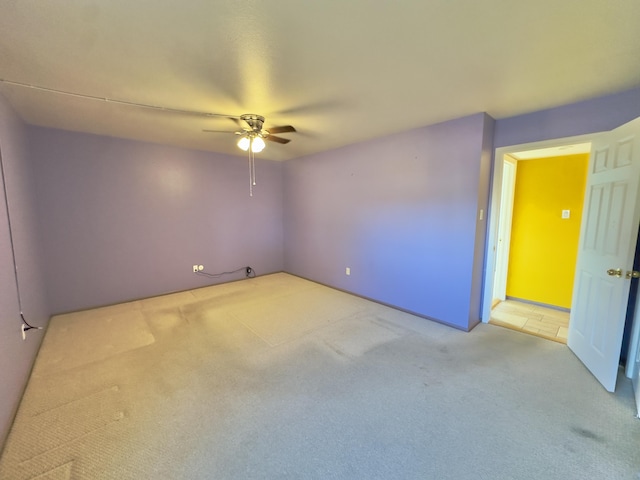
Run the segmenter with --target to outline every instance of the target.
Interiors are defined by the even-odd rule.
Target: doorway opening
[[[567,344],[570,312],[507,298],[505,301],[498,302],[492,309],[489,323],[543,338],[563,344]]]
[[[572,293],[589,156],[591,142],[573,144],[515,151],[503,155],[499,219],[496,247],[496,262],[489,322],[562,343],[567,341]]]
[[[621,368],[625,364],[624,375],[637,383],[637,394],[640,399],[640,309],[632,305],[632,293],[637,293],[640,270],[636,270],[636,262],[640,257],[640,244],[638,240],[640,220],[640,117],[608,131],[592,134],[507,147],[496,147],[492,178],[492,187],[482,301],[482,322],[489,322],[493,303],[498,250],[500,204],[502,200],[504,161],[505,155],[529,150],[572,145],[582,143],[591,143],[585,194],[572,289],[571,313],[567,344],[569,348],[607,391],[614,392]],[[553,271],[545,272],[548,278],[553,279]],[[626,352],[628,361],[622,358]]]

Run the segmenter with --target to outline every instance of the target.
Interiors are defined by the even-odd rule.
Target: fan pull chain
[[[250,187],[249,189],[251,198],[253,195],[253,187],[256,183],[255,182],[255,154],[253,151],[253,137],[249,137],[250,142],[248,151],[249,153],[249,170],[250,176],[249,174]]]
[[[248,151],[249,153],[249,189],[250,195],[252,198],[253,194],[252,187],[253,186],[252,169],[252,157],[253,153],[250,147]]]
[[[256,137],[260,138],[262,140],[259,136],[259,133],[252,132],[248,132],[243,139],[244,140],[248,139],[249,143],[247,150],[248,154],[249,171],[249,175],[250,189],[249,187],[250,196],[253,196],[253,188],[256,184],[255,152],[253,147]],[[259,147],[258,151],[265,147],[262,144],[260,149]]]
[[[256,184],[255,162],[255,153],[252,153],[252,169],[251,173],[252,177],[252,185],[255,186]]]

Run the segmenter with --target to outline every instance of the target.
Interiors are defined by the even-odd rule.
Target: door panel
[[[625,274],[632,269],[640,215],[638,203],[638,183],[640,179],[640,118],[604,135],[593,141],[590,170],[587,182],[585,204],[576,271],[568,340],[568,345],[607,390],[611,391],[615,389],[630,283]]]

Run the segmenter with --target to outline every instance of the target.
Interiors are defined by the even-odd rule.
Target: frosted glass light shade
[[[250,141],[248,137],[245,136],[241,138],[240,139],[237,144],[239,148],[245,151],[246,151],[249,149]]]
[[[257,136],[253,138],[252,142],[249,137],[244,136],[239,140],[237,144],[240,149],[247,151],[251,145],[252,152],[257,153],[262,151],[265,147],[265,142],[261,137]]]
[[[265,144],[264,140],[260,137],[256,137],[253,139],[252,146],[252,151],[256,153],[260,152],[265,148]]]

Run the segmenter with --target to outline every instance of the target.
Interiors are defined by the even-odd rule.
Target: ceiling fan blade
[[[274,142],[282,144],[286,144],[290,142],[290,139],[288,139],[271,135],[265,137],[265,140]]]
[[[238,117],[229,116],[228,118],[235,122],[237,126],[241,129],[244,129],[245,127],[241,121],[242,120]]]
[[[209,133],[224,133],[235,134],[238,133],[234,131],[230,131],[224,130],[226,131],[216,130],[204,129],[201,131]]]
[[[269,133],[277,133],[275,134],[281,133],[285,133],[296,132],[296,130],[293,126],[289,125],[285,125],[287,126],[279,126],[268,128]]]

